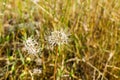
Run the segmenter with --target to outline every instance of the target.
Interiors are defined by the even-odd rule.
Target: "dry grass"
[[[0,0],[0,80],[119,80],[120,78],[120,34],[120,0],[39,0],[39,2],[34,2],[34,0]],[[48,43],[47,36],[49,36],[52,31],[60,30],[63,29],[66,33],[70,34],[68,43],[64,45],[57,45],[52,48]],[[40,52],[36,54],[31,54],[24,50],[24,43],[23,43],[25,39],[30,38],[28,37],[33,37],[37,41],[40,46]]]

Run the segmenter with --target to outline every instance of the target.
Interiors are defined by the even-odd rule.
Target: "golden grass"
[[[110,80],[120,80],[120,58],[119,60],[120,54],[120,4],[120,0],[39,0],[39,2],[34,2],[34,0],[0,0],[0,79],[3,80],[54,80]],[[55,30],[60,30],[63,29],[69,33],[70,33],[69,40],[68,44],[60,46],[55,46],[54,49],[50,49],[46,37],[48,35]],[[33,36],[40,44],[42,49],[40,53],[37,57],[33,55],[28,54],[27,52],[23,50],[24,45],[23,42],[26,38]],[[38,73],[33,71],[39,69]]]

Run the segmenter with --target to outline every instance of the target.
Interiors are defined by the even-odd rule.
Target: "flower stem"
[[[57,63],[58,55],[58,47],[56,47],[56,54],[54,67],[54,80],[56,80],[57,67]]]

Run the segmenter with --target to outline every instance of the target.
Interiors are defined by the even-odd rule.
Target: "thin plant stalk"
[[[54,67],[54,80],[56,80],[57,67],[57,63],[58,55],[58,45],[56,48],[56,54]]]

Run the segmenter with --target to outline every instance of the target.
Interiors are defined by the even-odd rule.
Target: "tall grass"
[[[0,79],[3,80],[119,80],[120,78],[120,58],[119,60],[120,54],[120,14],[120,0],[39,0],[36,2],[33,0],[0,0]],[[71,35],[68,36],[68,44],[59,45],[55,45],[52,49],[48,40],[48,36],[52,34],[50,32],[62,30]],[[40,52],[36,53],[36,55],[30,53],[24,49],[25,44],[24,43],[25,39],[30,37],[34,38],[38,43],[40,48]]]

